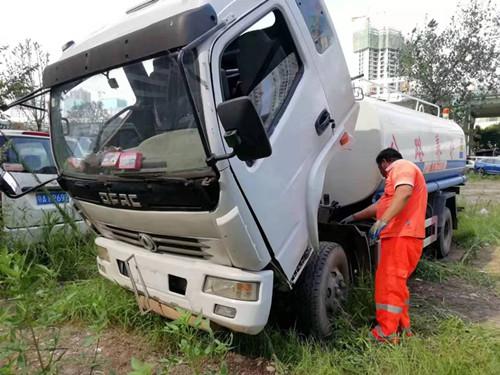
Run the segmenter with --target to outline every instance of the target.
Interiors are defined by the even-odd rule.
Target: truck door
[[[256,217],[279,263],[290,279],[306,249],[310,246],[306,210],[307,181],[312,164],[332,135],[328,103],[312,58],[307,52],[302,34],[298,31],[285,1],[269,1],[231,26],[216,42],[212,51],[212,70],[216,103],[242,96],[250,97],[262,119],[272,146],[272,156],[246,164],[235,157],[230,160],[231,170]],[[219,126],[222,135],[223,129]]]

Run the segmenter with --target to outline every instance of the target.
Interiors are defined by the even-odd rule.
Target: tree
[[[422,28],[415,28],[405,42],[401,55],[400,74],[408,78],[412,85],[412,94],[444,107],[451,107],[454,119],[462,125],[467,131],[472,122],[467,118],[469,112],[468,107],[473,97],[479,97],[499,87],[500,81],[500,16],[497,6],[490,0],[483,4],[480,0],[471,0],[458,5],[456,13],[446,27],[440,28],[436,20],[431,20]]]
[[[8,84],[4,79],[2,75],[0,73],[0,106],[2,106],[3,105],[5,101],[5,97],[9,95],[7,95]],[[3,56],[4,51],[9,47],[5,46],[0,46],[0,56]],[[3,58],[0,58],[0,72],[2,71],[3,61],[2,63]]]
[[[499,124],[488,126],[487,128],[481,129],[479,133],[480,137],[480,148],[500,148],[500,122]]]
[[[16,99],[33,91],[42,86],[42,79],[43,71],[48,64],[49,58],[49,54],[45,52],[39,43],[30,39],[26,40],[9,49],[4,48],[2,54],[3,58],[1,64],[2,71],[0,73],[0,104]],[[45,124],[47,117],[46,112],[32,108],[21,107],[23,112],[29,120],[35,124],[39,131]],[[29,105],[47,110],[47,105],[46,97],[42,95],[28,102]]]
[[[100,124],[107,120],[110,116],[107,110],[103,107],[103,103],[100,101],[85,101],[70,108],[67,113],[67,118],[70,123],[81,123],[96,124]]]

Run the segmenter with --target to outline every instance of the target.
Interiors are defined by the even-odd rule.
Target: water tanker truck
[[[464,133],[456,123],[433,115],[367,97],[356,98],[340,44],[323,0],[237,0],[151,0],[130,9],[121,21],[99,31],[80,43],[68,42],[60,59],[45,68],[43,89],[33,95],[50,92],[50,118],[52,145],[58,169],[58,183],[71,195],[79,211],[96,232],[97,266],[102,276],[134,292],[140,309],[176,319],[180,308],[204,317],[207,321],[240,332],[257,335],[267,324],[273,298],[291,297],[304,329],[321,338],[331,334],[331,323],[356,276],[376,268],[377,248],[365,236],[370,224],[339,225],[339,220],[376,200],[384,186],[374,160],[381,149],[391,146],[422,168],[429,188],[425,244],[444,257],[449,252],[453,228],[457,226],[456,195],[464,182],[465,154]],[[10,190],[4,179],[3,191]]]

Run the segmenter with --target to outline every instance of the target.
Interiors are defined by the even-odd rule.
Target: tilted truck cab
[[[98,265],[100,274],[135,292],[140,307],[175,319],[178,306],[236,331],[255,334],[261,331],[267,322],[275,290],[296,291],[304,321],[321,322],[308,327],[314,334],[324,337],[331,333],[330,320],[345,295],[349,281],[362,265],[371,268],[371,250],[361,227],[335,225],[337,210],[348,212],[360,201],[370,200],[383,181],[373,176],[367,191],[341,205],[334,193],[356,179],[356,170],[345,172],[334,160],[359,157],[352,153],[362,106],[355,99],[345,60],[331,19],[322,0],[168,1],[148,1],[129,11],[122,21],[95,34],[79,44],[70,44],[59,60],[45,69],[44,86],[51,89],[51,136],[62,187],[70,193],[82,214],[97,231]],[[74,154],[68,140],[91,139],[91,147],[81,155]],[[362,162],[374,170],[373,159],[386,140],[379,137]],[[421,113],[424,122],[439,121]],[[320,294],[312,291],[320,281]]]

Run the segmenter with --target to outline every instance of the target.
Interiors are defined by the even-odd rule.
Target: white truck
[[[150,0],[128,11],[123,20],[97,32],[81,43],[68,42],[60,59],[44,70],[44,91],[50,91],[51,138],[61,186],[71,195],[80,212],[97,232],[98,268],[101,275],[135,292],[140,309],[175,318],[179,307],[235,331],[257,334],[267,323],[274,295],[292,292],[303,328],[321,338],[331,334],[331,322],[356,275],[371,270],[376,263],[376,246],[366,240],[367,223],[340,226],[337,221],[374,200],[384,186],[374,160],[379,150],[391,146],[420,165],[428,180],[429,198],[426,245],[433,243],[443,257],[449,250],[453,228],[457,225],[455,197],[464,181],[465,155],[464,134],[455,122],[369,98],[355,101],[352,84],[338,39],[323,0],[182,0],[172,1]],[[91,139],[93,144],[83,153],[75,154],[68,140]]]

